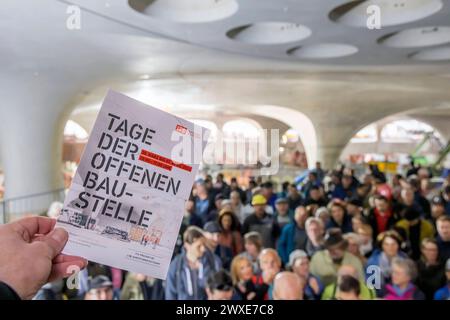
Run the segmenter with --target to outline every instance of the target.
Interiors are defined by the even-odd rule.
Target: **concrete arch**
[[[433,121],[430,121],[428,117],[431,109],[427,109],[427,115],[421,115],[421,109],[416,109],[416,110],[397,113],[383,117],[369,123],[365,124],[356,130],[354,130],[352,136],[348,140],[339,157],[340,159],[343,154],[347,152],[349,147],[351,143],[351,138],[355,135],[361,130],[366,127],[373,124],[377,124],[377,142],[367,143],[371,145],[366,147],[367,149],[373,152],[379,152],[383,153],[383,150],[385,150],[387,144],[392,144],[396,145],[400,153],[401,150],[405,151],[404,143],[386,142],[382,140],[381,135],[382,132],[387,125],[393,122],[401,120],[415,120],[423,123],[428,125],[434,129],[442,138],[448,141],[449,137],[450,130],[443,124],[446,123],[448,124],[448,119],[442,119],[442,113],[440,118],[439,118],[441,126],[438,127],[434,125]],[[448,116],[450,119],[450,109],[448,109],[449,113]],[[434,108],[438,110],[443,110],[438,108]],[[449,132],[446,132],[446,127]]]

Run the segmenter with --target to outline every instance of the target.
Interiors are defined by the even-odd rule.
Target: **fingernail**
[[[68,235],[67,231],[61,228],[58,228],[54,229],[51,235],[51,238],[58,242],[63,243],[67,241]]]

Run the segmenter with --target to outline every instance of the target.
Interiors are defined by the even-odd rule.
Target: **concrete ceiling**
[[[323,0],[319,1],[305,0],[146,0],[113,1],[93,0],[64,0],[63,3],[72,3],[104,17],[140,30],[200,46],[248,55],[286,60],[295,64],[299,62],[336,64],[345,65],[391,65],[408,63],[419,64],[425,59],[439,59],[444,63],[450,61],[450,29],[450,2],[443,0],[375,0],[369,1]],[[365,11],[369,5],[378,5],[380,9],[380,22],[382,28],[369,30],[366,25],[371,16]],[[438,47],[441,53],[435,53]]]
[[[436,108],[442,111],[434,119],[450,119],[450,60],[434,61],[421,61],[410,58],[421,52],[419,57],[446,57],[450,8],[450,0],[373,0],[362,5],[379,3],[387,21],[379,31],[359,27],[361,3],[357,2],[347,16],[338,14],[349,10],[345,0],[235,0],[165,0],[143,1],[137,11],[130,7],[128,0],[36,0],[32,1],[2,0],[0,16],[0,117],[5,120],[0,128],[1,160],[6,173],[25,160],[21,151],[31,143],[23,133],[24,127],[36,141],[48,140],[53,142],[30,154],[30,158],[40,158],[42,153],[58,156],[64,124],[74,109],[97,108],[109,87],[182,116],[204,111],[211,119],[229,113],[234,116],[257,116],[275,120],[299,131],[307,153],[326,161],[325,166],[331,165],[353,134],[366,125],[390,115],[415,112],[419,116],[430,116],[428,111]],[[331,43],[347,44],[359,48],[354,54],[335,58],[309,58]],[[81,30],[67,29],[68,8],[73,3],[81,6]],[[217,4],[226,6],[233,2],[238,4],[220,12],[207,11]],[[197,11],[176,10],[189,2],[196,5]],[[53,168],[42,169],[42,177],[50,176]],[[36,172],[23,170],[16,174],[26,177]],[[273,39],[273,44],[257,44],[269,38]],[[299,46],[308,50],[291,51]]]

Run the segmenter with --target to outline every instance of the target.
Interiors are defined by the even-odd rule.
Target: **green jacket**
[[[376,298],[376,293],[374,289],[369,289],[362,280],[361,282],[360,280],[360,296],[361,300],[372,300]],[[322,295],[321,299],[324,300],[330,300],[335,298],[337,292],[336,283],[332,283],[326,287]]]
[[[348,252],[345,252],[343,259],[341,264],[339,265],[334,264],[327,250],[321,250],[314,254],[312,257],[310,265],[310,272],[314,275],[320,278],[320,279],[324,284],[326,286],[330,284],[335,283],[337,279],[337,272],[340,266],[343,265],[351,265],[356,268],[360,276],[360,280],[364,280],[364,270],[361,262],[359,258]]]
[[[434,238],[435,232],[433,224],[428,221],[424,219],[421,219],[420,232],[420,241],[422,241],[426,238]],[[405,219],[401,219],[403,220],[398,221],[396,225],[396,226],[401,228],[404,229],[408,237],[409,237],[409,221]]]

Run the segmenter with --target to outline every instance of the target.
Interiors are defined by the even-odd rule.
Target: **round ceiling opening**
[[[444,47],[425,49],[415,53],[410,56],[410,58],[414,60],[425,61],[446,61],[450,60],[450,46],[446,47]]]
[[[311,34],[311,30],[305,26],[296,23],[276,22],[260,22],[235,28],[229,31],[226,35],[231,39],[246,43],[253,44],[269,45],[274,44],[280,44],[294,42],[302,40],[310,36]]]
[[[435,26],[431,27],[428,27],[409,29],[401,31],[391,34],[384,36],[377,41],[382,44],[390,47],[401,48],[422,47],[445,44],[450,42],[450,27],[440,27]]]
[[[317,44],[303,46],[294,48],[289,50],[288,54],[297,58],[312,59],[320,59],[337,58],[352,55],[358,52],[358,48],[354,46],[346,44],[334,43],[323,43]]]
[[[371,0],[363,1],[359,0],[349,2],[332,10],[329,15],[330,19],[338,23],[355,27],[367,27],[369,23],[373,23],[374,19],[379,18],[380,26],[382,27],[398,25],[423,19],[434,14],[443,8],[442,0]]]
[[[238,4],[236,0],[129,0],[128,2],[131,8],[141,13],[153,18],[184,23],[199,23],[217,21],[231,16],[237,12],[238,8]]]

